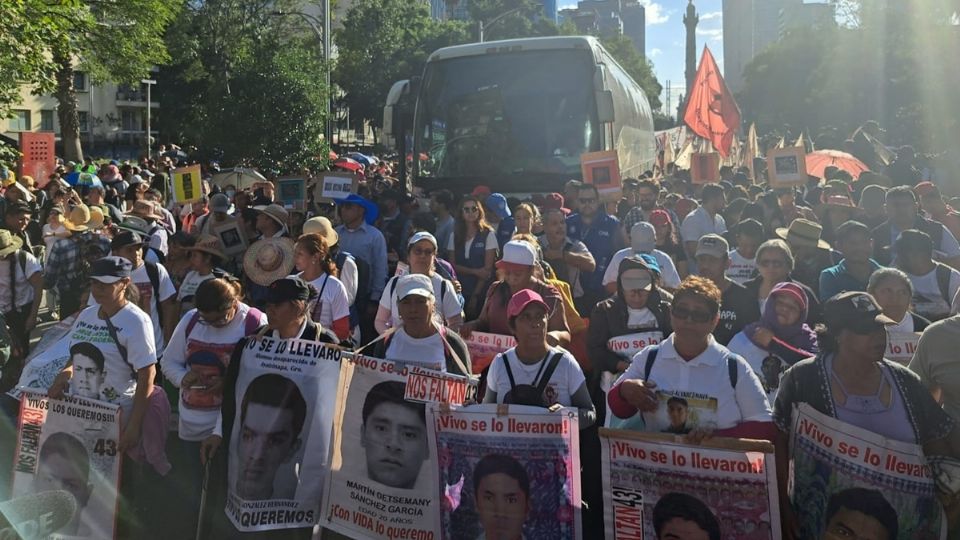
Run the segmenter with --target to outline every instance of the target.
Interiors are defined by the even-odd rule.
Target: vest
[[[469,247],[469,251],[466,260],[462,260],[462,245],[455,241],[454,250],[454,260],[465,266],[472,268],[483,268],[486,258],[486,240],[489,233],[485,231],[480,231],[474,238]],[[462,287],[463,295],[466,298],[471,297],[479,284],[478,277],[470,275],[458,276]]]
[[[580,240],[586,245],[596,261],[596,269],[591,273],[581,273],[580,278],[581,287],[585,290],[598,291],[603,290],[602,279],[615,251],[615,239],[619,230],[619,223],[617,219],[602,212],[596,215],[593,222],[589,227],[585,227],[582,222],[582,218],[579,213],[569,217],[567,221],[567,235],[572,239]]]

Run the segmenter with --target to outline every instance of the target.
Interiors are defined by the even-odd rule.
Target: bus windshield
[[[593,92],[593,60],[589,50],[555,50],[515,52],[454,58],[430,63],[425,72],[415,119],[415,151],[418,156],[420,178],[497,177],[537,173],[580,174],[580,154],[600,147],[600,137]]]

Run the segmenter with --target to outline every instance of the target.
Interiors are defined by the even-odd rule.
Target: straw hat
[[[83,232],[88,230],[87,224],[91,219],[91,213],[89,207],[83,204],[79,204],[71,209],[68,213],[64,222],[64,227],[68,230],[75,232]]]
[[[776,235],[785,240],[792,247],[805,247],[825,249],[830,249],[830,244],[821,239],[822,230],[822,226],[815,222],[806,219],[798,218],[793,221],[788,228],[776,228]]]
[[[201,234],[198,238],[195,245],[186,249],[190,251],[197,251],[207,253],[223,259],[227,258],[222,250],[220,240],[215,236],[207,234]]]
[[[101,230],[104,226],[105,217],[102,209],[98,206],[89,206],[90,220],[86,224],[87,228],[91,230]]]
[[[267,286],[274,281],[290,274],[294,267],[294,243],[288,238],[266,238],[258,241],[251,245],[244,254],[243,269],[247,277],[257,284]]]
[[[0,229],[0,258],[4,257],[15,252],[22,247],[23,243],[22,239],[14,235],[8,230],[4,229]]]
[[[320,216],[309,219],[305,222],[302,228],[303,234],[318,234],[323,237],[329,247],[337,244],[339,240],[339,236],[329,219],[325,217]]]
[[[132,210],[128,214],[143,218],[144,219],[152,219],[160,221],[164,221],[164,216],[160,215],[156,208],[156,204],[154,202],[145,200],[138,200],[134,202]]]

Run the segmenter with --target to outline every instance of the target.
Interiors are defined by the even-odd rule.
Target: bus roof
[[[535,50],[576,49],[583,49],[592,50],[600,45],[597,39],[591,36],[557,36],[553,37],[525,38],[494,41],[453,46],[440,49],[432,53],[427,61],[429,62],[449,59],[453,58],[495,53],[513,52]]]

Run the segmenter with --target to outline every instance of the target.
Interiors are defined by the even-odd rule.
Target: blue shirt
[[[617,237],[620,227],[620,223],[618,219],[605,213],[601,210],[594,216],[593,220],[589,226],[584,226],[582,217],[579,213],[569,216],[566,221],[567,233],[570,238],[584,243],[592,254],[596,262],[596,268],[594,272],[581,274],[580,283],[584,290],[603,290],[602,279],[608,265],[617,249]]]
[[[819,279],[819,297],[824,301],[841,292],[850,291],[866,291],[867,283],[860,281],[848,272],[845,258],[837,264],[822,270]],[[871,269],[871,273],[881,268],[881,265],[872,259],[870,259]]]
[[[387,254],[385,238],[378,229],[364,222],[357,228],[352,230],[343,225],[336,226],[339,237],[338,244],[342,250],[348,252],[355,257],[364,261],[370,266],[369,287],[371,301],[379,301],[387,280]]]

